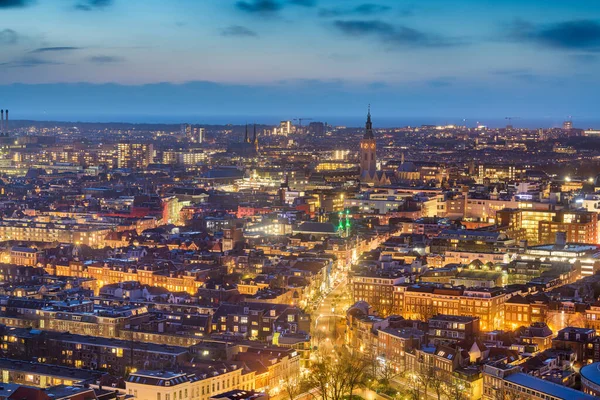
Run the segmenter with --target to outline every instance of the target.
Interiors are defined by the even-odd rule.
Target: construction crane
[[[302,121],[309,121],[314,119],[310,118],[296,118],[292,120],[297,121],[299,122],[299,126],[301,129],[302,125]]]
[[[506,127],[507,130],[512,130],[513,126],[512,125],[512,120],[514,119],[518,119],[521,117],[510,116],[509,117],[505,117],[506,120],[508,120],[508,123]]]

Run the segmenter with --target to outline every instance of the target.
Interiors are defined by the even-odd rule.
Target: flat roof
[[[0,369],[5,370],[17,371],[42,375],[64,378],[81,381],[86,380],[95,379],[105,374],[104,372],[95,370],[88,370],[57,365],[53,365],[35,362],[31,362],[6,358],[0,358]]]
[[[535,377],[524,373],[515,373],[505,378],[506,381],[532,389],[546,394],[566,400],[588,400],[597,399],[596,397],[577,390]]]
[[[596,362],[585,366],[581,368],[580,373],[581,377],[586,379],[596,384],[600,384],[600,362]]]

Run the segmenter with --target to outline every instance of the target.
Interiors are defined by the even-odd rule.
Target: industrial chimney
[[[1,113],[0,120],[0,133],[3,133],[4,131],[4,112],[3,108],[0,112]]]
[[[6,118],[4,126],[6,136],[8,136],[9,121],[8,116],[8,108],[6,111]]]

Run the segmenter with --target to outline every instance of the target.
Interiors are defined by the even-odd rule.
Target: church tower
[[[360,144],[360,167],[361,179],[365,178],[370,179],[375,176],[376,170],[376,143],[372,128],[371,116],[370,111],[370,105],[369,107],[364,136]]]

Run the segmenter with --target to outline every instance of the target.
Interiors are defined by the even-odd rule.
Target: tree
[[[449,384],[445,384],[443,389],[445,395],[448,400],[468,400],[469,396],[466,389],[465,389],[464,385],[461,381],[457,379],[453,379]]]
[[[428,389],[436,375],[435,367],[431,364],[421,364],[416,373],[416,378],[422,388],[423,388],[424,396],[427,400],[428,396]]]
[[[416,373],[410,372],[407,376],[407,393],[409,397],[413,400],[420,400],[421,398],[421,389],[422,389],[420,381],[416,378]]]
[[[501,388],[495,390],[495,399],[500,400],[524,400],[526,396],[524,396],[518,392],[505,387],[501,387]]]
[[[293,374],[289,373],[285,375],[281,384],[282,392],[288,400],[293,400],[301,394],[305,392],[307,387],[307,381],[301,377],[300,374]]]
[[[445,394],[446,383],[444,381],[441,376],[441,371],[433,371],[433,373],[429,381],[429,387],[434,390],[435,393],[437,397],[437,400],[441,400],[443,395]]]
[[[378,378],[380,383],[385,385],[389,385],[392,380],[397,377],[402,375],[404,371],[397,368],[391,362],[386,360],[378,369]]]
[[[317,355],[317,359],[313,364],[307,378],[307,387],[316,389],[318,393],[313,395],[313,397],[325,400],[340,400],[347,396],[351,396],[355,389],[366,386],[369,363],[367,359],[357,352],[352,353],[344,347],[330,353]]]
[[[435,369],[433,365],[425,364],[420,364],[415,371],[409,372],[407,376],[408,380],[409,396],[414,400],[418,400],[422,398],[421,393],[426,400],[428,397],[428,390],[435,376]]]
[[[378,356],[374,353],[371,353],[366,356],[369,358],[369,373],[373,379],[378,381],[379,384],[385,386],[389,386],[390,382],[395,378],[402,375],[405,369],[401,369],[395,366],[392,361],[388,360],[383,356]]]

